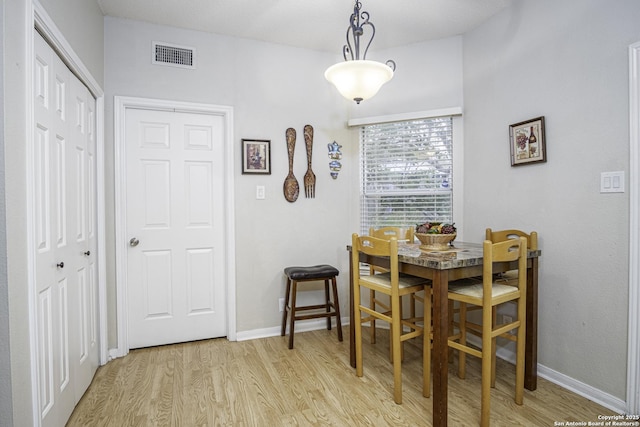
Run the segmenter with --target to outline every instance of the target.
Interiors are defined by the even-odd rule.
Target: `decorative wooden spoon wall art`
[[[303,183],[304,181],[305,197],[308,198],[315,198],[315,187],[316,177],[312,170],[312,157],[313,135],[314,131],[312,125],[304,125],[304,136],[306,148],[307,158],[307,170],[304,176]]]
[[[283,190],[285,199],[290,202],[294,202],[297,200],[299,193],[299,184],[293,173],[293,164],[296,136],[296,131],[292,128],[288,128],[286,131],[286,139],[288,155],[289,172],[284,182]]]

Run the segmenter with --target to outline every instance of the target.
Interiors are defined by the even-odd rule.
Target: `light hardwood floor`
[[[114,360],[99,369],[92,383],[69,420],[67,426],[265,426],[431,426],[432,400],[421,395],[421,343],[417,340],[405,343],[405,358],[403,364],[403,405],[396,405],[392,398],[393,378],[388,347],[388,331],[381,330],[377,345],[364,344],[364,376],[358,379],[349,364],[348,327],[344,327],[345,341],[338,342],[335,331],[322,330],[295,334],[295,349],[288,351],[286,337],[275,337],[242,342],[228,342],[226,338],[135,350],[125,357]],[[539,377],[537,391],[525,391],[524,406],[517,406],[513,400],[514,366],[499,360],[496,389],[492,389],[492,426],[553,426],[566,421],[598,422],[598,415],[615,415],[611,411]],[[454,372],[457,360],[450,364],[449,383],[449,426],[478,426],[480,415],[480,364],[476,358],[468,357],[467,379],[459,380]]]

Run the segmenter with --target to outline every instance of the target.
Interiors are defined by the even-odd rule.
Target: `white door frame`
[[[103,90],[52,20],[42,5],[36,0],[27,3],[27,21],[25,38],[27,45],[25,73],[26,77],[27,139],[27,147],[32,147],[34,140],[33,124],[34,110],[34,83],[33,75],[34,39],[33,28],[35,27],[54,49],[67,66],[89,90],[96,100],[96,190],[97,242],[99,331],[100,365],[104,364],[108,361],[106,293],[105,196],[104,187],[104,94]],[[27,281],[29,304],[29,327],[31,352],[30,356],[31,370],[33,421],[35,426],[40,426],[38,384],[39,375],[36,350],[37,346],[37,330],[35,308],[35,265],[34,258],[33,201],[31,197],[27,197],[27,223],[31,224],[27,231],[28,265]],[[27,162],[26,167],[28,191],[32,191],[33,183],[30,177],[33,172],[31,162]],[[30,159],[34,152],[27,149],[27,155]]]
[[[627,390],[626,401],[628,414],[640,414],[640,226],[640,111],[640,41],[629,46],[629,74],[630,148],[629,199],[630,203],[629,246],[629,305],[628,328]]]
[[[125,114],[127,109],[141,109],[215,115],[223,117],[225,128],[225,144],[223,148],[225,189],[224,248],[226,255],[224,279],[227,315],[227,340],[236,341],[236,301],[235,262],[234,187],[233,112],[233,107],[206,104],[120,96],[114,96],[115,197],[115,226],[117,311],[117,327],[118,347],[111,353],[111,357],[121,357],[126,355],[129,351],[127,306],[128,308],[127,287],[127,262],[128,242],[126,218],[126,195]]]

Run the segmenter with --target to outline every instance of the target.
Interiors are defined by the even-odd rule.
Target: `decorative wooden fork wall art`
[[[304,136],[306,148],[307,158],[307,170],[304,176],[305,197],[310,198],[315,198],[315,185],[316,179],[315,175],[312,170],[312,156],[313,134],[313,127],[310,125],[304,125]]]
[[[297,200],[299,193],[299,184],[293,173],[293,161],[296,138],[296,131],[292,128],[288,128],[286,131],[286,139],[288,155],[288,159],[289,171],[287,176],[285,179],[283,189],[285,199],[290,202],[294,202]]]

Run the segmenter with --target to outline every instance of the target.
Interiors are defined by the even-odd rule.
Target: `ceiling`
[[[314,50],[341,53],[354,4],[352,0],[121,0],[98,0],[98,4],[105,15],[225,35],[259,40]],[[362,0],[362,11],[369,11],[370,21],[376,26],[376,36],[371,49],[382,49],[462,34],[472,29],[510,4],[512,0]]]

